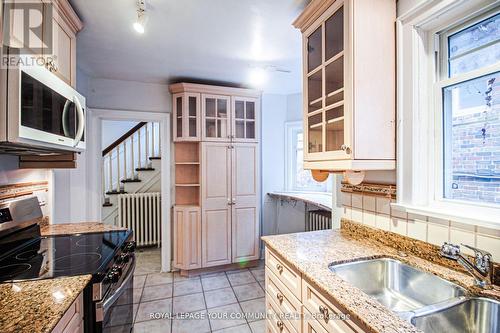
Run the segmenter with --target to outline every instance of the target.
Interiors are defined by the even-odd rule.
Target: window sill
[[[500,209],[450,203],[438,202],[432,205],[426,206],[411,205],[402,203],[394,203],[390,205],[394,208],[409,213],[423,215],[430,217],[454,221],[466,224],[470,224],[490,228],[496,229],[500,228]]]

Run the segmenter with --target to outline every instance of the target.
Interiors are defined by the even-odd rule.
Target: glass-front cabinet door
[[[227,141],[230,137],[231,133],[230,110],[230,97],[219,95],[202,95],[202,141]]]
[[[231,135],[233,140],[239,142],[256,142],[258,138],[258,127],[257,129],[259,110],[258,99],[245,97],[232,97],[232,133]]]
[[[305,71],[307,81],[305,87],[306,92],[305,123],[307,148],[305,152],[305,160],[318,160],[336,158],[349,158],[351,152],[349,134],[346,130],[346,125],[349,121],[344,113],[344,89],[345,85],[344,74],[344,38],[344,9],[341,5],[332,9],[332,15],[324,21],[310,29],[305,35],[304,45],[306,57]]]
[[[173,125],[174,141],[200,141],[200,135],[201,125],[199,120],[200,118],[200,94],[194,93],[181,93],[173,95],[173,102],[174,116]]]

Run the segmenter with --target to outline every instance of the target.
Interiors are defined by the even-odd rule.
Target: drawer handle
[[[284,326],[283,322],[279,320],[276,324],[280,331],[283,331]]]
[[[276,268],[280,274],[283,272],[283,266],[279,264],[276,264]]]
[[[325,321],[328,321],[329,317],[329,312],[328,308],[324,307],[326,306],[320,305],[319,308],[320,313],[323,315]]]
[[[276,296],[276,297],[281,305],[282,301],[283,303],[284,296],[280,293],[278,292]]]

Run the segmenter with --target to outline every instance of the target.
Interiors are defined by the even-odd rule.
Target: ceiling
[[[136,17],[136,0],[70,0],[73,6],[86,26],[78,35],[77,52],[77,63],[80,70],[93,77],[156,83],[168,83],[186,79],[218,82],[241,86],[254,86],[268,93],[288,94],[301,92],[301,33],[290,24],[301,12],[308,0],[146,0],[146,11],[147,17],[146,32],[141,36],[132,27]],[[260,71],[266,78],[262,84],[253,84],[252,76],[265,66],[269,69]]]

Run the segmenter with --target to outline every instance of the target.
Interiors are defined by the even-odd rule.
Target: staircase
[[[161,190],[161,159],[160,155],[161,149],[160,144],[161,144],[159,127],[159,123],[151,122],[141,122],[109,146],[103,150],[102,155],[103,171],[102,180],[103,188],[102,221],[107,224],[116,225],[123,225],[119,208],[120,198],[126,193],[130,199],[130,194],[151,193],[159,193]]]

